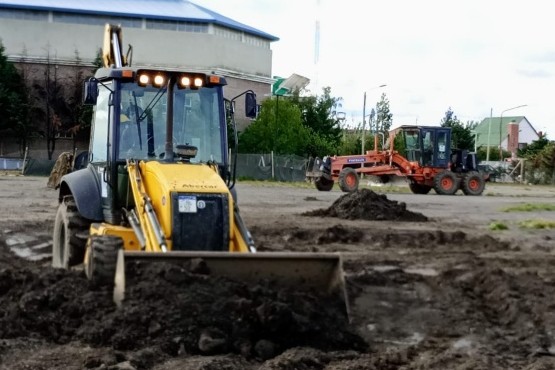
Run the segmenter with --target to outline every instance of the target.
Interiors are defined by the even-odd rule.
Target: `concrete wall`
[[[256,46],[208,33],[201,33],[133,28],[123,29],[123,48],[125,53],[129,44],[133,45],[133,65],[138,66],[158,65],[164,67],[180,67],[228,70],[236,74],[244,74],[247,79],[260,79],[267,83],[271,83],[272,58],[272,49]],[[24,55],[30,58],[38,58],[65,61],[76,61],[76,51],[83,62],[92,63],[103,44],[104,26],[45,22],[2,18],[0,24],[0,36],[8,56],[15,57]]]
[[[0,138],[0,157],[15,158],[23,158],[24,153],[20,152],[19,145],[9,138]],[[46,140],[41,138],[35,138],[29,143],[27,157],[35,159],[48,159],[47,153]],[[56,148],[51,159],[55,160],[63,152],[73,152],[73,140],[69,139],[58,139],[56,142]],[[88,141],[76,142],[76,152],[79,153],[82,151],[88,151]]]
[[[224,90],[225,97],[230,99],[247,90],[252,90],[256,93],[259,104],[270,94],[272,81],[272,53],[268,42],[255,45],[243,41],[245,36],[238,39],[226,38],[216,31],[217,26],[209,25],[207,33],[162,30],[128,27],[123,29],[123,49],[126,54],[129,44],[133,45],[132,65],[138,67],[156,66],[166,68],[183,68],[215,73],[225,76],[228,83]],[[72,74],[71,65],[82,65],[91,66],[102,46],[104,34],[104,25],[95,25],[52,22],[50,17],[44,20],[35,20],[0,18],[0,40],[5,48],[5,53],[21,70],[25,69],[28,78],[40,82],[46,62],[56,67],[64,81]],[[236,119],[240,131],[244,130],[251,121],[244,116],[244,97],[237,99]],[[44,158],[47,146],[38,138],[31,146],[31,155]],[[17,147],[4,140],[0,155],[16,155],[20,152]],[[54,152],[54,159],[66,148]]]

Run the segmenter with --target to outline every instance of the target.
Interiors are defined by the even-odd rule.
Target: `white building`
[[[61,66],[76,65],[91,66],[102,46],[105,23],[120,24],[123,29],[123,42],[125,49],[129,43],[133,48],[132,60],[133,66],[177,67],[219,74],[225,77],[228,82],[226,97],[231,98],[247,89],[252,89],[260,99],[271,92],[272,78],[272,55],[271,44],[279,38],[241,23],[185,0],[0,0],[0,38],[9,60],[16,63],[47,63]]]
[[[500,144],[503,150],[507,150],[516,153],[516,149],[522,149],[527,145],[540,138],[541,133],[538,133],[525,116],[511,116],[507,117],[498,117],[484,118],[478,126],[473,130],[477,133],[476,146],[481,147],[499,148]]]

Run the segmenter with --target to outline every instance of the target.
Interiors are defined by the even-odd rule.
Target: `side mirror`
[[[257,114],[257,107],[256,96],[254,92],[248,92],[246,93],[245,102],[245,116],[249,118],[256,118]]]
[[[90,78],[84,82],[83,103],[85,105],[96,105],[98,96],[99,95],[98,82],[95,78]]]

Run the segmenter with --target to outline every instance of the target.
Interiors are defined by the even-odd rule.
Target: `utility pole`
[[[490,155],[490,142],[491,130],[491,126],[493,109],[492,107],[490,111],[490,116],[489,120],[488,129],[487,148],[486,161],[489,161]]]
[[[360,154],[364,155],[365,153],[365,124],[366,116],[365,112],[366,106],[366,92],[364,92],[363,114],[362,133],[361,141],[362,143],[362,153]]]

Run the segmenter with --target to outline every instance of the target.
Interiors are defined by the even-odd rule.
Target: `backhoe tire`
[[[322,176],[319,176],[315,181],[315,185],[318,191],[329,191],[333,188],[334,182],[335,181],[326,178]]]
[[[338,178],[339,188],[344,192],[353,192],[357,191],[359,183],[359,176],[355,169],[348,167],[344,167],[341,171]]]
[[[434,189],[437,194],[444,195],[453,195],[458,191],[459,187],[459,180],[455,173],[448,171],[444,171],[437,174],[434,179]]]
[[[477,172],[470,172],[465,175],[462,181],[461,188],[464,194],[467,195],[477,196],[482,194],[485,188],[485,181],[481,173]]]
[[[123,246],[123,241],[121,237],[110,235],[91,235],[89,249],[87,252],[87,259],[85,263],[85,272],[88,279],[96,286],[113,286],[115,277],[118,252]]]
[[[66,196],[59,205],[54,223],[53,236],[52,259],[52,267],[67,269],[77,265],[83,263],[88,235],[91,221],[82,217],[79,213],[73,196]]]
[[[412,193],[415,194],[428,194],[432,188],[431,186],[424,185],[416,183],[409,183],[409,187]]]

